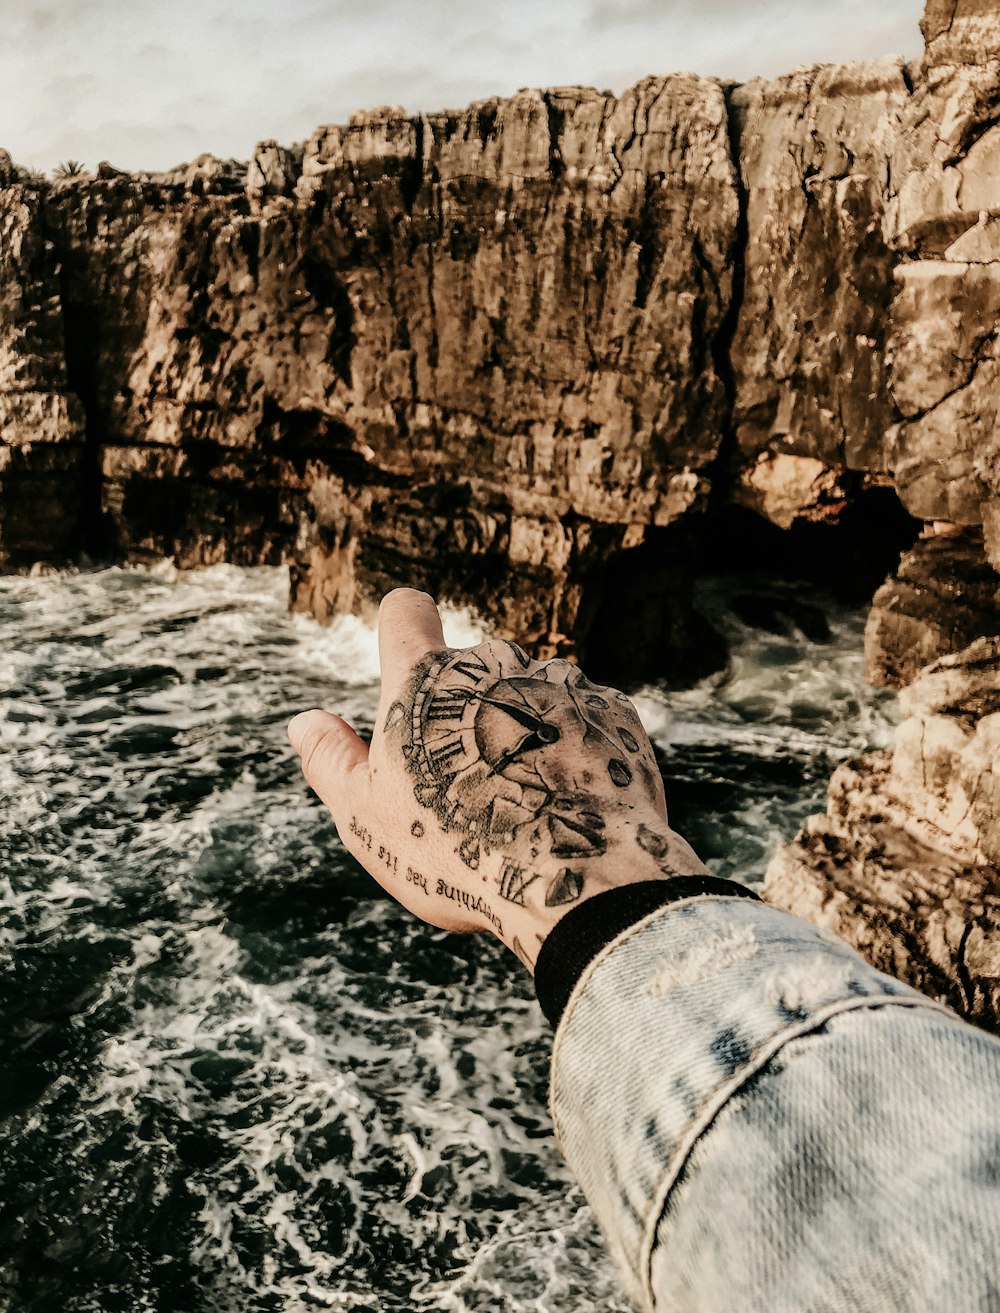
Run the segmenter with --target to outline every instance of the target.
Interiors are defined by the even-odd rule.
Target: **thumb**
[[[366,772],[369,749],[353,729],[340,717],[321,710],[311,710],[296,715],[288,724],[287,731],[290,742],[300,757],[304,777],[329,809],[338,826],[350,804],[350,795],[356,792],[362,770]]]

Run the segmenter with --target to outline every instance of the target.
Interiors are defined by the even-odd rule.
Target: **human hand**
[[[623,693],[590,683],[578,668],[563,660],[536,662],[514,644],[494,639],[466,649],[447,649],[436,604],[427,594],[401,588],[384,597],[378,618],[382,692],[370,748],[337,716],[317,710],[300,713],[288,724],[289,739],[301,758],[305,777],[330,811],[344,846],[398,901],[430,924],[452,930],[492,930],[531,970],[547,932],[564,913],[588,897],[614,886],[673,875],[704,873],[705,868],[684,840],[669,829],[663,787],[652,749],[633,704]]]

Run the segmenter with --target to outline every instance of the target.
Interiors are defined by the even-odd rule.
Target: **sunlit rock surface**
[[[923,667],[945,655],[956,653],[980,636],[1000,634],[1000,578],[984,559],[982,537],[978,530],[965,530],[926,535],[901,559],[899,569],[876,591],[868,619],[865,638],[866,675],[875,686],[902,687],[911,681]]]
[[[44,183],[3,157],[2,256],[7,300],[38,338],[34,306],[50,307],[40,343],[17,327],[6,374],[37,375],[45,359],[64,377],[33,391],[0,375],[4,458],[48,490],[50,510],[27,525],[4,497],[6,561],[14,569],[79,551],[195,562],[291,563],[294,605],[323,617],[364,607],[385,587],[407,581],[476,605],[539,652],[588,650],[588,637],[618,626],[643,672],[691,677],[718,661],[701,640],[686,591],[708,505],[736,499],[783,527],[804,519],[835,523],[869,480],[892,479],[916,517],[985,527],[986,552],[1000,562],[996,437],[997,22],[988,5],[930,6],[927,59],[909,69],[897,58],[809,69],[735,88],[689,74],[649,78],[620,95],[563,87],[416,117],[390,105],[317,130],[307,143],[260,142],[248,166],[204,156],[162,174],[122,175],[105,161],[95,175]],[[634,617],[651,599],[674,620],[645,645]],[[58,455],[47,447],[72,414],[80,449]]]
[[[746,196],[745,271],[732,359],[735,376],[735,425],[744,476],[739,487],[747,502],[779,522],[766,494],[759,495],[760,463],[791,456],[819,461],[829,470],[881,470],[884,433],[894,415],[886,384],[885,341],[894,259],[883,234],[883,217],[889,184],[889,166],[909,93],[900,58],[863,63],[806,68],[774,81],[753,80],[732,93],[741,174]],[[801,509],[812,509],[805,489]],[[829,502],[817,494],[814,506]]]
[[[867,632],[870,676],[893,686],[997,627],[993,572],[1000,569],[1000,17],[988,0],[930,0],[924,20],[925,58],[812,68],[736,88],[690,74],[649,78],[620,95],[563,87],[416,117],[390,105],[320,129],[305,144],[260,143],[248,165],[204,156],[162,174],[123,175],[105,160],[94,175],[46,183],[0,152],[0,568],[15,571],[79,556],[290,565],[292,606],[323,618],[366,610],[384,589],[405,582],[478,608],[500,634],[515,634],[537,654],[581,655],[602,676],[688,683],[725,662],[724,644],[697,614],[690,592],[702,559],[740,556],[743,543],[723,541],[721,508],[745,506],[789,533],[847,521],[873,489],[892,488],[928,533],[877,595]],[[873,855],[863,878],[888,881],[905,904],[918,868]],[[867,797],[890,797],[877,764],[861,768]],[[978,917],[974,887],[955,884],[949,897]],[[943,788],[959,768],[942,757]]]
[[[771,902],[839,932],[879,966],[946,1001],[962,1013],[993,1030],[1000,1030],[1000,638],[985,638],[929,667],[901,695],[902,720],[893,750],[869,754],[837,768],[830,785],[827,814],[812,817],[796,840],[779,850],[766,873],[765,895]]]

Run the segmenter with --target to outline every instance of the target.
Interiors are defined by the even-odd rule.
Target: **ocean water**
[[[54,577],[0,580],[0,1307],[15,1313],[367,1310],[487,1310],[627,1313],[591,1215],[552,1142],[546,1106],[549,1034],[524,971],[496,941],[440,932],[412,921],[344,853],[319,803],[307,793],[283,731],[293,712],[320,703],[370,727],[378,690],[374,632],[351,617],[327,629],[287,613],[284,573],[218,566],[201,572],[113,570]],[[701,602],[733,645],[729,670],[684,694],[645,688],[635,700],[660,752],[674,820],[719,873],[758,883],[770,852],[821,804],[826,779],[839,759],[890,738],[894,700],[865,688],[860,660],[863,613],[745,579],[707,585]],[[449,614],[446,631],[454,644],[474,643],[482,630],[469,615]]]

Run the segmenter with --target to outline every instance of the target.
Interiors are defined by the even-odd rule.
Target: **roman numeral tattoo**
[[[450,763],[464,756],[465,749],[460,739],[454,739],[447,743],[430,749],[429,754],[431,762],[435,770],[441,773],[447,773]]]
[[[461,718],[469,702],[474,695],[471,689],[446,689],[437,693],[428,705],[426,716],[428,721],[446,721]]]
[[[505,862],[500,881],[500,895],[506,900],[521,907],[525,907],[525,893],[529,886],[540,877],[536,874],[525,870],[509,862]]]
[[[482,683],[487,667],[484,663],[468,661],[455,661],[450,669],[461,674],[477,686]]]

